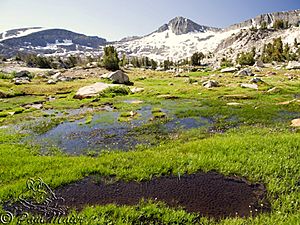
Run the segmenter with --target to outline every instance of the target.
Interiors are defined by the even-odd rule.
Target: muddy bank
[[[205,173],[200,172],[192,175],[183,175],[179,177],[172,176],[157,178],[144,182],[139,183],[134,181],[130,182],[119,181],[112,184],[107,184],[92,177],[85,178],[81,181],[60,188],[55,191],[56,195],[65,199],[64,205],[69,208],[73,208],[80,210],[89,205],[104,205],[112,203],[119,205],[136,205],[143,199],[150,199],[157,201],[165,202],[169,207],[183,207],[186,211],[198,213],[203,216],[207,216],[219,219],[219,218],[236,216],[245,217],[254,216],[262,212],[270,211],[269,204],[265,199],[266,189],[262,184],[251,184],[243,179],[235,177],[226,177],[215,172]]]

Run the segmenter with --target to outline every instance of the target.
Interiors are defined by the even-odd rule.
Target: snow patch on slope
[[[235,33],[239,32],[241,29],[224,32],[216,32],[212,31],[202,32],[192,32],[185,34],[177,35],[168,29],[162,32],[156,32],[149,35],[140,39],[115,44],[116,49],[121,52],[125,52],[131,56],[147,56],[151,58],[156,60],[161,61],[167,58],[171,60],[175,61],[189,57],[196,51],[200,51],[206,54],[215,50],[220,42]]]
[[[26,28],[22,29],[8,30],[1,33],[2,34],[2,38],[1,39],[0,37],[0,41],[7,40],[7,39],[16,38],[29,35],[30,34],[41,31],[49,29],[49,28],[34,27],[32,28]],[[1,37],[1,34],[0,36]]]

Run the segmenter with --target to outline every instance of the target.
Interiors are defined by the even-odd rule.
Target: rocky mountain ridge
[[[239,29],[246,27],[247,27],[255,26],[253,27],[261,26],[262,22],[266,22],[269,28],[272,27],[275,21],[278,20],[288,21],[290,25],[299,25],[300,21],[300,9],[298,10],[279,12],[269,13],[260,15],[252,19],[247,20],[243,22],[232,25],[227,28],[224,29],[225,31]]]
[[[194,22],[189,19],[179,16],[171,20],[170,20],[168,24],[165,24],[159,28],[156,32],[163,32],[167,30],[171,30],[174,34],[179,35],[185,34],[193,32],[201,32],[212,31],[216,32],[222,30],[219,28],[217,28],[200,25]]]
[[[93,36],[88,36],[63,29],[40,29],[36,32],[33,32],[27,35],[22,36],[22,33],[18,36],[10,38],[7,38],[7,35],[4,36],[2,32],[2,37],[4,37],[4,40],[0,41],[0,54],[7,55],[12,55],[19,51],[24,52],[43,54],[67,53],[71,52],[75,53],[81,52],[99,50],[99,46],[103,46],[107,43],[106,39]],[[21,31],[26,32],[26,29],[16,29],[15,34]],[[7,30],[6,34],[12,32]]]

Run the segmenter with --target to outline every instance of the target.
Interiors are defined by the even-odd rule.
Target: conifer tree
[[[118,54],[116,50],[113,46],[108,46],[104,48],[103,65],[106,69],[114,71],[119,69],[119,61]]]

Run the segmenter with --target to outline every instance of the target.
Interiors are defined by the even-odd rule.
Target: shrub
[[[10,73],[6,73],[0,72],[0,79],[11,79],[15,76],[14,75]]]
[[[255,58],[255,50],[253,47],[252,51],[248,52],[242,52],[242,53],[238,55],[236,62],[241,65],[243,66],[244,65],[250,65],[250,66],[254,65],[255,61],[254,56]]]
[[[130,89],[128,87],[124,86],[112,86],[114,87],[110,87],[106,89],[99,94],[101,98],[102,97],[113,97],[121,95],[128,95],[130,93]]]
[[[227,67],[232,67],[233,65],[232,61],[227,58],[222,58],[221,61],[220,65],[222,68]]]
[[[261,31],[262,30],[266,30],[267,28],[267,22],[265,21],[263,21],[260,26]]]
[[[285,29],[289,28],[289,24],[288,21],[284,21],[280,19],[279,20],[275,20],[274,25],[273,23],[273,28],[277,30],[280,29]]]

